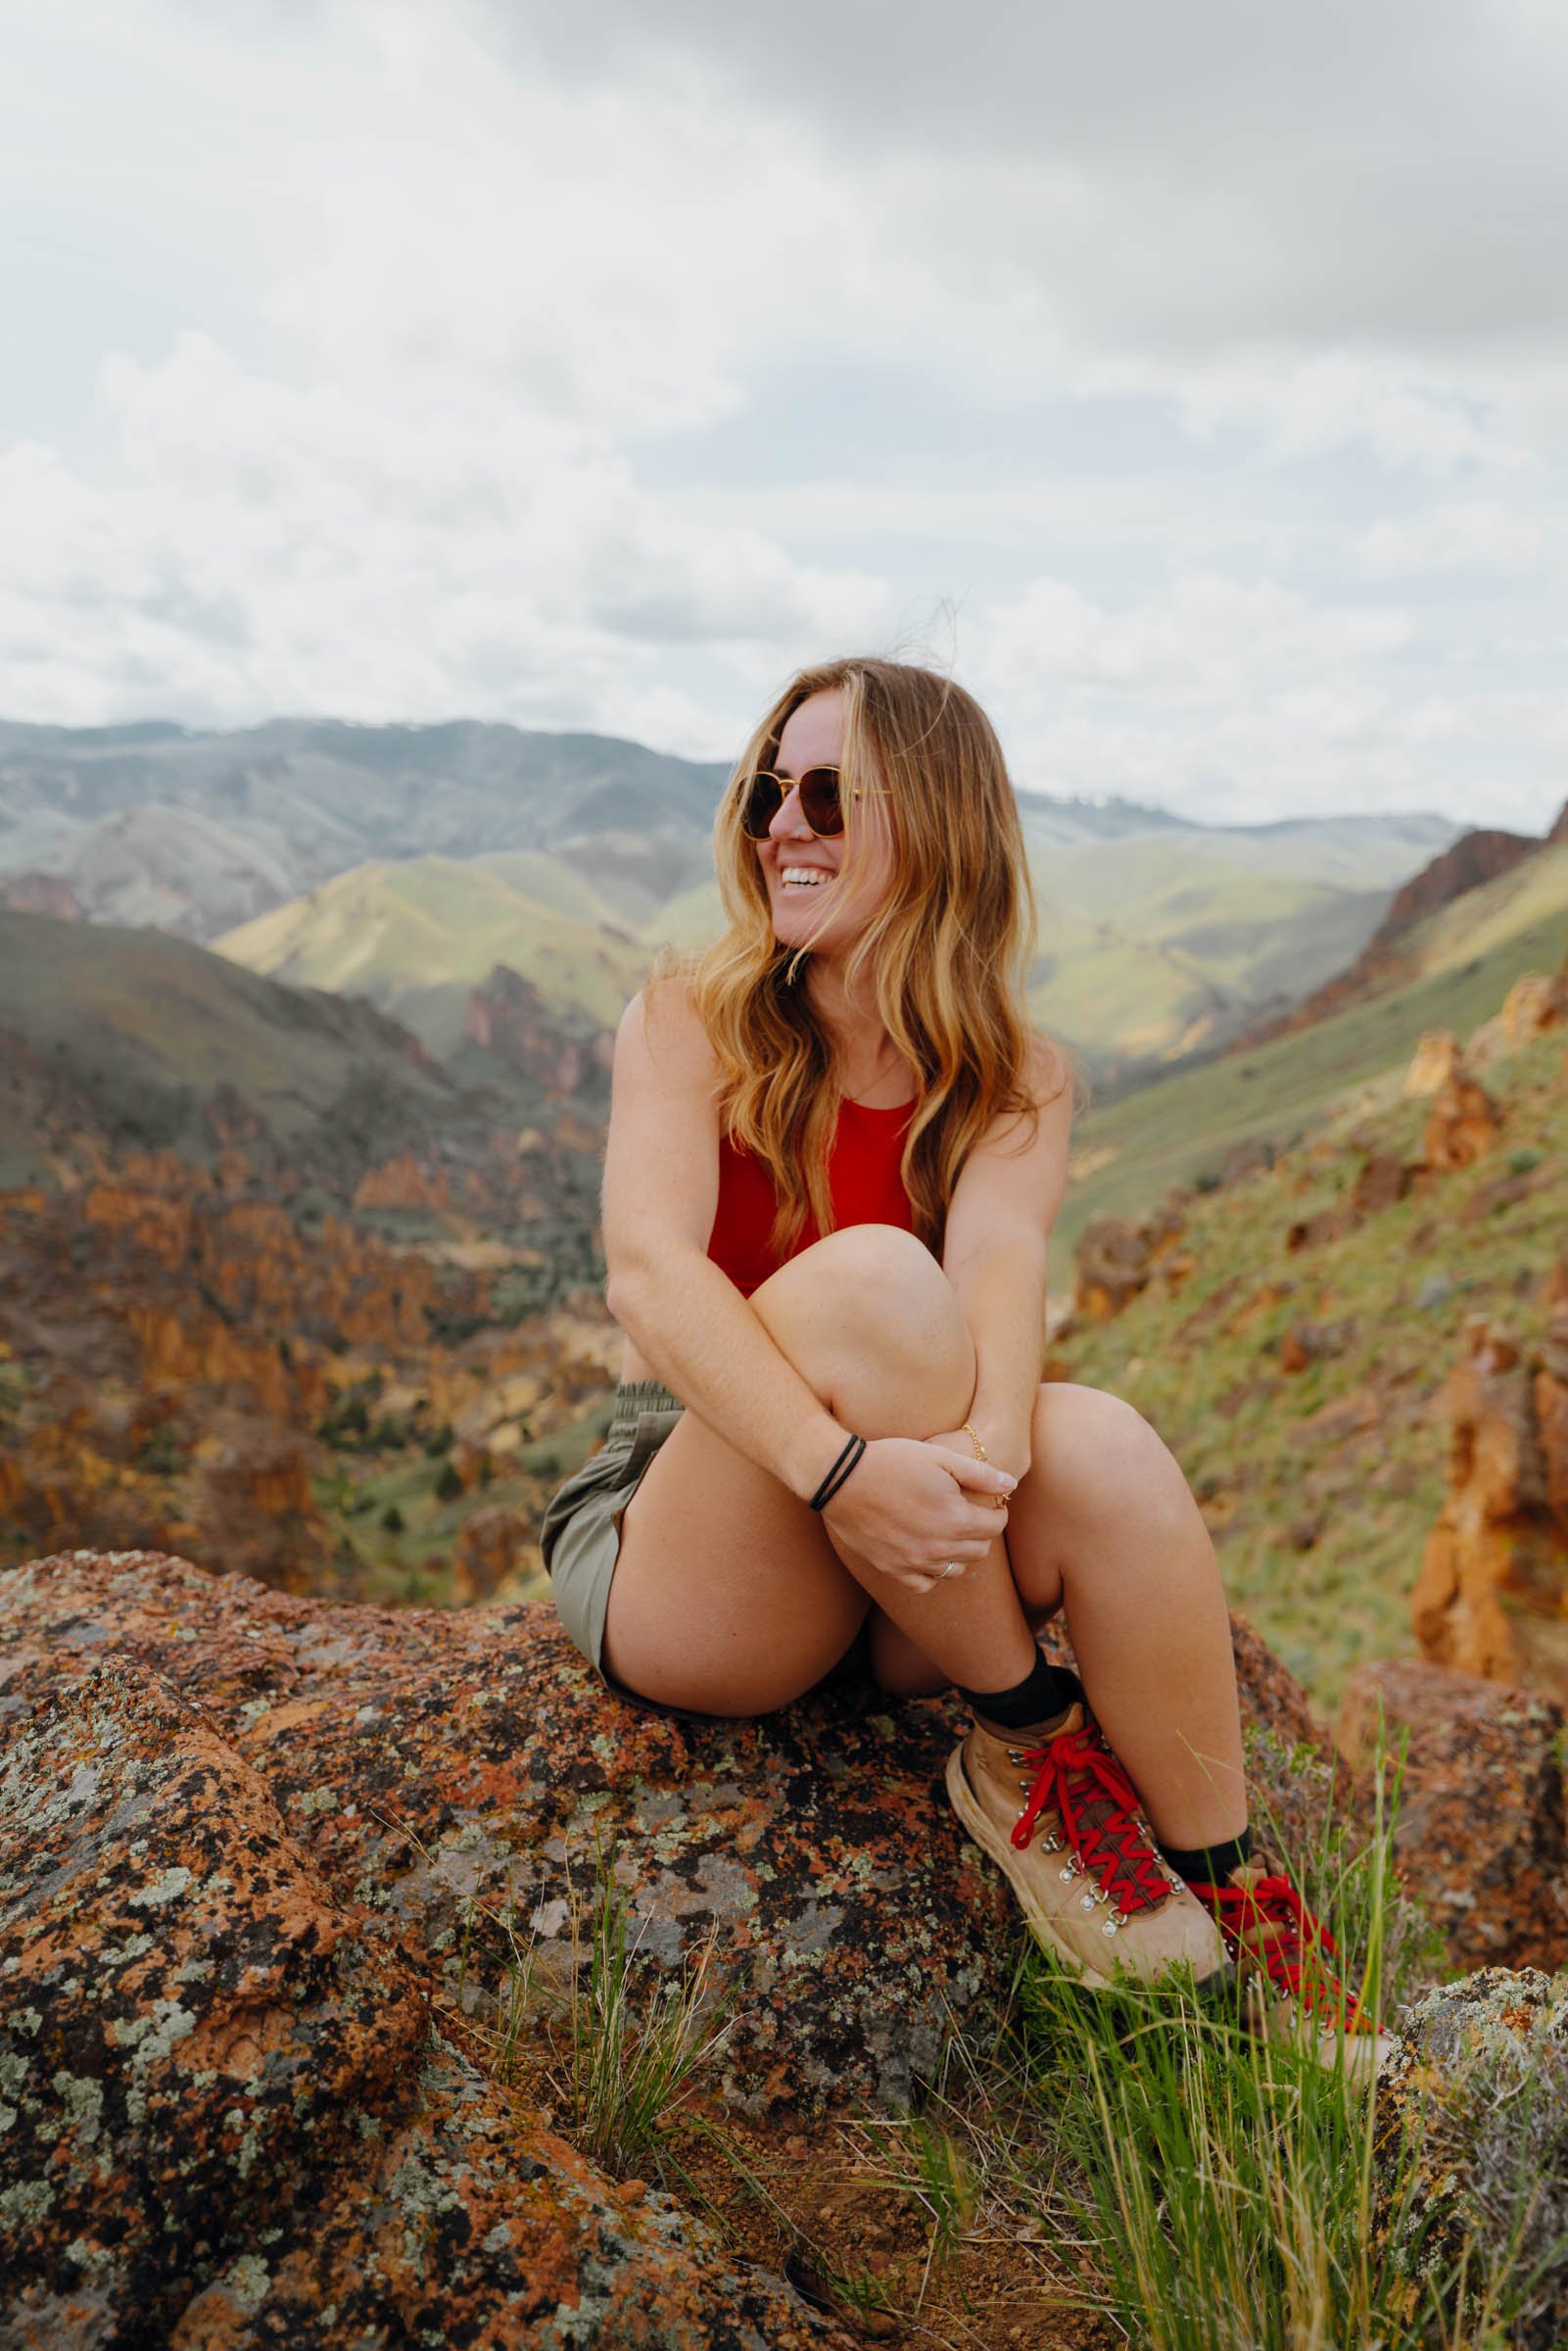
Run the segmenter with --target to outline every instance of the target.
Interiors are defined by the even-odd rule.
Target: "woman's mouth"
[[[787,864],[780,867],[780,886],[785,890],[803,890],[824,886],[832,881],[832,874],[823,869]]]

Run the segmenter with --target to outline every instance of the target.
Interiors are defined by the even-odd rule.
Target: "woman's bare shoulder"
[[[622,1017],[617,1035],[616,1069],[655,1072],[666,1085],[712,1087],[718,1077],[717,1057],[699,1014],[693,983],[685,972],[654,977],[632,998]]]

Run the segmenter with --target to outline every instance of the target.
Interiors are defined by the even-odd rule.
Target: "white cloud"
[[[1308,16],[1221,0],[1197,21],[1150,0],[1115,12],[980,3],[957,37],[935,0],[911,0],[899,23],[801,0],[790,22],[694,0],[652,12],[614,0],[152,0],[132,18],[97,0],[22,0],[15,65],[0,105],[0,205],[39,226],[0,254],[0,299],[36,323],[0,391],[0,710],[36,717],[238,719],[280,708],[598,726],[721,755],[790,664],[855,644],[932,646],[981,688],[1032,781],[1176,800],[1189,809],[1464,802],[1477,790],[1548,811],[1567,607],[1562,518],[1568,447],[1568,20],[1523,0],[1329,0]]]
[[[1368,528],[1355,543],[1355,555],[1366,572],[1376,578],[1419,577],[1448,572],[1489,573],[1508,576],[1532,573],[1542,568],[1547,533],[1536,514],[1508,510],[1495,501],[1478,500],[1441,506],[1400,521],[1384,520]]]

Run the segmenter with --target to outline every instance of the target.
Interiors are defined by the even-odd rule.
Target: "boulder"
[[[1514,1343],[1477,1317],[1466,1327],[1467,1355],[1444,1386],[1440,1406],[1449,1420],[1448,1491],[1441,1515],[1428,1539],[1411,1602],[1414,1630],[1425,1655],[1437,1663],[1568,1698],[1568,1310],[1556,1309],[1539,1361],[1522,1361]]]
[[[1493,1967],[1430,1992],[1400,2018],[1400,2040],[1378,2083],[1374,2120],[1372,2240],[1415,2289],[1449,2280],[1445,2296],[1463,2341],[1484,2339],[1467,2331],[1491,2279],[1505,2280],[1504,2301],[1513,2301],[1506,2334],[1495,2324],[1484,2328],[1485,2341],[1507,2342],[1514,2351],[1558,2351],[1568,2337],[1568,1997],[1542,1973]]]
[[[1568,1844],[1560,1745],[1564,1718],[1559,1707],[1537,1695],[1417,1659],[1364,1663],[1350,1678],[1340,1723],[1340,1745],[1355,1766],[1367,1762],[1381,1733],[1390,1758],[1404,1755],[1393,1849],[1396,1866],[1405,1885],[1418,1890],[1456,1969],[1490,1965],[1558,1967],[1568,1958]]]
[[[1501,1115],[1497,1104],[1478,1080],[1457,1069],[1433,1101],[1424,1131],[1423,1150],[1426,1167],[1437,1173],[1454,1172],[1470,1166],[1494,1149],[1501,1129]]]
[[[1422,1033],[1403,1083],[1402,1092],[1406,1099],[1424,1098],[1437,1094],[1447,1086],[1461,1062],[1457,1039],[1450,1032],[1430,1031]]]
[[[1174,1196],[1160,1211],[1136,1223],[1113,1218],[1094,1219],[1086,1226],[1078,1242],[1075,1311],[1090,1321],[1106,1321],[1120,1314],[1148,1285],[1156,1270],[1163,1265],[1169,1271],[1177,1261],[1174,1255],[1185,1228],[1184,1203]]]
[[[1512,984],[1502,1005],[1500,1017],[1510,1044],[1518,1048],[1568,1021],[1568,974],[1559,973],[1550,975],[1525,974]]]
[[[995,2033],[1023,1934],[1002,1880],[959,1833],[940,1784],[963,1715],[950,1700],[897,1702],[846,1679],[761,1722],[687,1722],[627,1706],[593,1678],[544,1603],[483,1611],[386,1610],[291,1595],[158,1554],[60,1555],[0,1578],[0,1962],[8,1969],[0,2097],[22,2120],[0,2138],[0,2201],[22,2247],[0,2341],[33,2351],[138,2339],[195,2348],[301,2339],[353,2351],[372,2342],[782,2347],[835,2340],[772,2279],[736,2267],[663,2198],[613,2186],[474,2059],[517,1940],[529,1945],[538,1984],[565,1989],[597,1875],[620,1886],[646,1967],[672,1973],[716,1939],[730,2031],[710,2087],[745,2115],[785,2129],[855,2106],[905,2109],[936,2069],[953,2023]],[[1292,1850],[1309,1849],[1331,1805],[1357,1818],[1357,1796],[1291,1678],[1239,1620],[1233,1633],[1259,1814]]]
[[[393,2341],[535,2348],[592,2342],[789,2351],[844,2343],[778,2281],[736,2268],[662,2196],[605,2181],[432,2025],[430,1982],[313,1863],[267,1780],[170,1679],[141,1661],[90,1605],[79,1607],[56,1687],[29,1704],[12,1678],[0,1781],[0,1949],[8,1994],[0,2034],[0,2208],[7,2230],[0,2339],[15,2351],[85,2351],[107,2343],[247,2347],[285,2341],[351,2351]],[[212,1687],[221,1700],[265,1680],[268,1635],[243,1619],[234,1624]],[[95,1630],[105,1661],[86,1662]]]

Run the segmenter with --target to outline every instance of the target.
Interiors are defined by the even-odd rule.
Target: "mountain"
[[[492,1056],[482,1088],[463,1084],[373,1005],[354,996],[284,985],[169,935],[0,910],[0,1188],[78,1182],[113,1170],[127,1153],[168,1151],[194,1167],[214,1166],[223,1151],[238,1152],[274,1196],[313,1194],[347,1205],[371,1173],[408,1153],[465,1175],[488,1210],[505,1223],[508,1189],[524,1183],[497,1160],[496,1137],[512,1144],[523,1128],[555,1124],[546,1087]],[[593,1134],[583,1144],[583,1164],[555,1167],[545,1141],[526,1174],[526,1188],[547,1194],[552,1216],[585,1230],[595,1222]]]
[[[232,733],[190,732],[173,726],[73,730],[0,722],[0,888],[12,898],[43,877],[65,882],[88,918],[150,920],[204,939],[366,861],[547,849],[588,878],[613,907],[622,891],[635,918],[651,895],[691,880],[727,769],[664,755],[636,744],[592,735],[540,733],[476,722],[366,728],[331,720],[282,719]],[[628,852],[626,837],[656,846]]]
[[[526,981],[574,1045],[610,1020],[658,944],[698,945],[720,921],[709,849],[712,814],[727,770],[606,737],[545,734],[475,722],[396,728],[283,718],[235,733],[202,733],[163,724],[81,731],[0,723],[0,905],[161,928],[204,941],[264,973],[367,995],[445,1056],[468,1033],[467,993],[499,966]],[[1413,870],[1450,842],[1455,828],[1437,816],[1361,817],[1212,828],[1125,800],[1058,799],[1024,791],[1018,800],[1042,914],[1032,1003],[1099,1083],[1130,1084],[1283,1013],[1354,960]]]
[[[1381,921],[1349,966],[1292,1005],[1283,1015],[1251,1025],[1236,1044],[1243,1050],[1280,1034],[1311,1027],[1354,1004],[1419,979],[1423,972],[1448,967],[1458,935],[1451,923],[1427,927],[1424,921],[1494,884],[1568,840],[1568,802],[1544,839],[1489,829],[1467,831],[1439,852],[1394,894]],[[1528,878],[1519,890],[1502,888],[1494,901],[1507,927],[1507,908],[1538,903]],[[1556,902],[1555,867],[1548,862],[1543,875],[1546,902]],[[1456,917],[1462,933],[1466,917]]]
[[[415,1032],[430,1052],[448,1058],[464,1038],[469,992],[499,964],[534,984],[545,1007],[575,1036],[612,1027],[644,974],[646,950],[609,918],[603,906],[567,868],[541,874],[550,860],[515,852],[469,862],[430,855],[398,862],[365,864],[220,937],[215,950],[235,963],[292,984],[365,997]],[[548,889],[555,903],[525,894],[504,877],[507,864],[538,889]],[[577,911],[559,911],[563,899]]]

